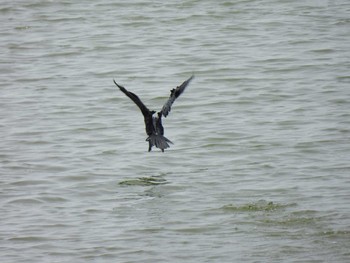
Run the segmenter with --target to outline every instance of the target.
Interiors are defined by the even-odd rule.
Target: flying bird
[[[194,76],[193,75],[179,86],[175,88],[170,91],[170,95],[168,99],[160,111],[156,113],[156,111],[150,110],[146,107],[137,95],[129,91],[122,86],[116,83],[116,82],[113,78],[113,81],[118,88],[138,106],[144,116],[145,128],[148,138],[145,140],[148,141],[149,145],[148,151],[150,152],[153,146],[159,148],[163,153],[165,149],[170,148],[169,143],[173,144],[169,139],[164,136],[164,129],[162,123],[162,116],[167,117],[171,110],[171,107],[174,102],[184,91]]]

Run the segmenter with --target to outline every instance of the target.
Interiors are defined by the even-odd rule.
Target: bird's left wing
[[[146,107],[137,95],[127,90],[122,86],[116,83],[114,79],[113,80],[114,82],[117,87],[127,96],[139,107],[144,116],[148,116],[146,115],[149,114],[150,110]]]

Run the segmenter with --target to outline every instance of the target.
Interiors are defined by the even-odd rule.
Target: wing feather
[[[148,116],[150,114],[150,110],[146,107],[137,95],[127,90],[122,86],[116,83],[114,79],[113,80],[114,82],[117,87],[127,96],[139,107],[144,116]]]
[[[185,81],[179,86],[174,89],[171,90],[171,93],[169,98],[165,104],[163,106],[161,112],[164,117],[168,117],[166,116],[170,113],[172,104],[173,104],[176,99],[177,98],[181,95],[190,82],[194,77],[193,74],[190,78]]]

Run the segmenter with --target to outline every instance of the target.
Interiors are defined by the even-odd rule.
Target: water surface
[[[343,0],[331,1],[207,1],[136,1],[120,2],[105,0],[93,3],[78,1],[17,1],[4,1],[0,8],[1,55],[0,167],[0,256],[2,262],[350,262],[350,208],[349,204],[350,108],[349,3]],[[140,96],[146,105],[159,111],[171,90],[194,73],[195,78],[184,93],[174,104],[170,116],[164,120],[166,136],[175,143],[164,154],[156,149],[148,154],[142,116],[136,106],[115,87],[112,78]]]

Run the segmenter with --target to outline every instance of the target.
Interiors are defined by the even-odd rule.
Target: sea
[[[171,0],[91,1],[1,0],[0,10],[0,263],[78,262],[149,263],[207,262],[286,263],[350,262],[350,2],[346,0]],[[113,80],[138,96],[150,110],[160,111],[171,91],[193,75],[193,79],[184,92],[174,103],[168,117],[163,119],[166,137],[174,143],[164,152],[156,148],[149,152],[143,117],[137,106],[114,85]]]

